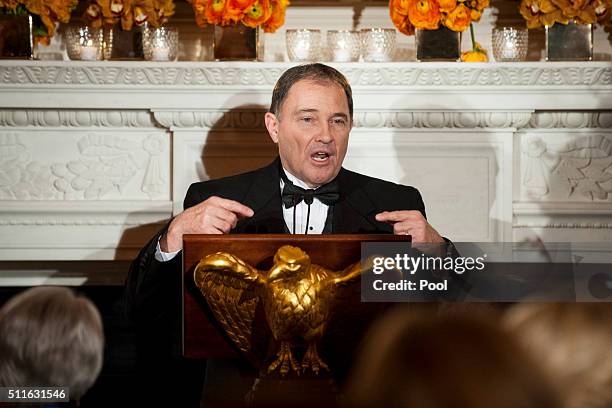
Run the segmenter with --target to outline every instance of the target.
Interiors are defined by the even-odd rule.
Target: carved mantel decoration
[[[0,72],[0,259],[129,259],[157,228],[181,209],[185,191],[193,181],[245,171],[271,161],[275,150],[263,127],[263,113],[269,105],[273,85],[290,63],[222,63],[188,62],[169,63],[121,62],[1,61]],[[431,63],[336,64],[353,86],[355,105],[354,128],[345,165],[350,169],[418,187],[423,194],[430,222],[455,241],[508,241],[538,236],[545,240],[612,241],[612,65],[603,62],[549,63],[542,62],[473,64]]]

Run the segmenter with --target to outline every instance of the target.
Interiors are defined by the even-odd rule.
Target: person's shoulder
[[[267,167],[263,167],[255,170],[230,176],[209,180],[192,183],[189,188],[185,197],[184,208],[190,207],[198,203],[203,201],[212,196],[217,196],[237,201],[242,201],[242,199],[248,189]]]
[[[407,210],[419,210],[425,217],[425,206],[420,192],[414,187],[395,183],[344,169],[343,179],[347,184],[343,187],[348,195],[354,197],[355,200],[367,200],[379,212],[384,211]]]
[[[418,190],[412,186],[400,184],[370,176],[345,169],[343,169],[346,178],[351,180],[351,184],[359,186],[364,190],[373,194],[384,193],[418,194]]]
[[[191,184],[190,189],[199,190],[204,190],[225,189],[236,186],[242,186],[246,183],[249,183],[258,176],[261,171],[266,167],[247,172],[215,179],[197,182]]]

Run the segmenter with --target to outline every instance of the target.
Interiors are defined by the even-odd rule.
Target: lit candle
[[[387,52],[383,49],[377,48],[379,49],[374,49],[369,51],[368,56],[368,60],[374,62],[385,62],[389,60],[389,56]]]
[[[151,59],[154,61],[169,61],[170,57],[170,49],[167,47],[154,47],[152,50],[152,55]]]
[[[502,51],[502,58],[507,59],[514,59],[518,58],[518,50],[517,45],[515,39],[511,38],[507,38],[504,42],[503,48]]]
[[[299,61],[304,61],[308,59],[309,58],[310,50],[310,41],[306,40],[300,40],[296,45],[294,51],[295,58]]]
[[[351,61],[351,55],[349,50],[347,49],[339,48],[341,49],[334,49],[333,52],[333,60],[336,62],[347,62]]]
[[[349,46],[345,40],[341,39],[342,40],[338,40],[332,50],[333,61],[338,62],[350,62],[351,58]]]
[[[97,58],[97,53],[98,49],[97,47],[93,45],[93,41],[92,40],[88,40],[86,45],[81,46],[80,51],[80,59],[83,60],[89,60],[87,61],[96,60]]]

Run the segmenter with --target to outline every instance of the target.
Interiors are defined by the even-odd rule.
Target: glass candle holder
[[[327,33],[327,45],[330,57],[331,60],[335,62],[355,62],[359,60],[361,49],[361,42],[359,32],[346,30],[329,30]]]
[[[500,62],[525,61],[527,56],[528,46],[528,30],[524,28],[502,27],[500,28],[494,28],[492,32],[493,54],[496,61]]]
[[[317,29],[286,29],[286,41],[288,56],[290,61],[299,62],[315,61],[320,57],[321,41],[321,32]]]
[[[364,62],[384,62],[391,61],[395,53],[396,45],[396,29],[370,28],[361,30],[362,51]]]
[[[178,43],[179,37],[177,28],[173,27],[160,27],[156,28],[146,27],[143,31],[142,40],[143,52],[145,60],[152,61],[174,61],[177,59],[178,51]]]
[[[100,29],[93,29],[87,26],[70,26],[66,29],[65,36],[65,40],[68,57],[72,60],[87,60],[85,61],[100,60],[103,58],[103,31]]]
[[[546,38],[546,54],[545,52],[546,61],[589,61],[593,59],[593,24],[578,24],[571,19],[567,24],[555,23],[550,26],[545,26]]]

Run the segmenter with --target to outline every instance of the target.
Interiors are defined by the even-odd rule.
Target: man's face
[[[346,95],[341,87],[330,82],[320,82],[309,80],[302,80],[293,85],[280,108],[280,118],[271,113],[267,113],[265,118],[266,126],[273,141],[278,144],[280,158],[284,168],[313,188],[331,181],[339,172],[347,150],[348,138],[352,124]]]

